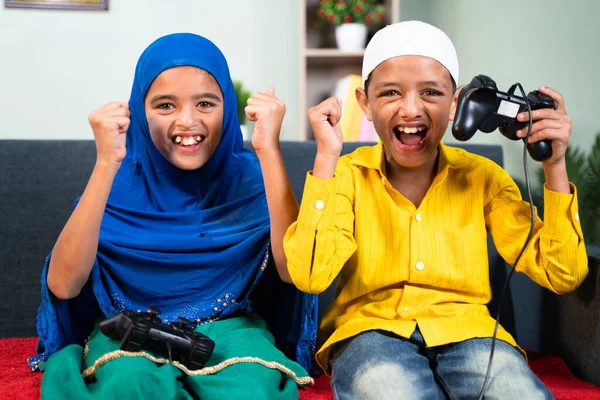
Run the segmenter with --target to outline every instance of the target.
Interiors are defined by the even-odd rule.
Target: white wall
[[[6,9],[0,4],[0,119],[2,123],[0,138],[51,139],[76,139],[93,137],[87,121],[87,113],[111,100],[128,100],[137,59],[148,43],[165,34],[184,31],[198,33],[214,41],[224,53],[229,63],[232,77],[241,80],[253,91],[265,89],[269,85],[275,86],[277,95],[286,102],[290,110],[296,109],[298,85],[298,31],[295,2],[287,0],[230,0],[226,1],[188,0],[111,0],[109,12],[18,9]],[[285,120],[282,134],[284,138],[296,139],[297,113],[289,112]]]
[[[460,65],[460,84],[468,83],[475,75],[482,73],[494,78],[500,90],[506,91],[516,81],[522,84],[527,93],[542,85],[553,87],[563,94],[567,111],[573,119],[571,144],[587,151],[593,141],[594,135],[600,131],[600,25],[597,20],[600,13],[600,2],[593,0],[504,0],[500,2],[469,0],[401,0],[401,20],[419,19],[437,26],[448,34],[456,46]],[[499,143],[503,145],[506,169],[514,176],[522,176],[521,142],[508,141],[497,131],[490,134],[478,132],[471,141],[479,143]],[[447,143],[455,142],[449,130],[444,138]]]
[[[228,59],[233,78],[241,79],[253,92],[273,84],[289,108],[281,136],[286,139],[297,139],[297,95],[299,74],[297,0],[111,0],[109,12],[8,9],[0,6],[0,138],[92,138],[86,114],[110,100],[128,100],[136,59],[148,44],[161,35],[178,31],[191,31],[209,37],[222,49]],[[594,134],[600,130],[600,57],[600,24],[596,24],[600,9],[600,2],[593,0],[505,0],[501,2],[469,0],[401,0],[401,19],[420,19],[438,26],[447,32],[456,45],[461,65],[461,83],[467,83],[475,74],[484,73],[492,77],[503,91],[519,80],[527,92],[541,85],[553,86],[563,93],[568,111],[573,118],[572,144],[585,149],[589,148]],[[501,143],[504,149],[506,167],[512,175],[521,176],[520,144],[509,141],[496,132],[492,134],[477,133],[472,141],[476,143]],[[447,133],[445,140],[452,143],[453,138]]]

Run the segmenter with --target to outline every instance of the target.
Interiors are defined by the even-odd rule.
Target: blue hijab
[[[237,102],[227,63],[219,49],[207,39],[193,34],[173,34],[158,39],[143,52],[137,64],[130,100],[131,122],[126,138],[127,154],[115,178],[102,221],[97,256],[90,278],[78,297],[60,302],[48,290],[46,280],[49,256],[42,275],[42,298],[37,323],[39,337],[38,354],[30,359],[31,368],[68,344],[82,343],[89,334],[98,318],[124,310],[144,310],[151,307],[160,309],[163,322],[169,322],[181,316],[198,323],[228,317],[241,309],[251,309],[250,292],[269,265],[269,216],[260,166],[255,156],[244,148],[237,112]],[[225,100],[221,139],[212,157],[199,170],[185,171],[174,166],[160,154],[151,139],[144,106],[144,98],[151,84],[162,71],[179,66],[194,66],[209,72],[219,85]],[[303,295],[295,300],[295,309],[301,310],[300,321],[316,316],[316,301]],[[301,327],[295,339],[304,342],[304,353],[314,345],[314,326],[307,329]],[[310,360],[310,354],[298,355],[303,358]]]

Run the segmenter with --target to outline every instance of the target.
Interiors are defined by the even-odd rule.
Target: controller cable
[[[531,219],[529,232],[525,242],[518,255],[506,279],[499,301],[494,331],[492,339],[490,353],[487,370],[483,386],[479,395],[478,399],[482,400],[485,393],[488,387],[496,341],[497,332],[499,327],[500,313],[505,294],[509,285],[510,280],[521,257],[532,237],[535,221],[533,200],[532,198],[529,171],[527,162],[528,158],[527,145],[531,132],[533,122],[532,121],[531,108],[530,103],[520,83],[515,83],[509,92],[513,91],[516,85],[518,87],[526,103],[529,117],[527,134],[524,139],[523,160],[526,187],[530,206]]]

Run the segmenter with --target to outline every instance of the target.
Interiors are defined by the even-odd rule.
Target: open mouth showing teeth
[[[172,138],[172,142],[177,145],[185,147],[197,145],[205,140],[205,137],[200,135],[192,136],[181,136],[177,135]]]
[[[426,137],[428,130],[427,126],[409,127],[396,126],[394,129],[394,133],[396,137],[401,143],[405,145],[412,146],[419,145],[423,143]]]

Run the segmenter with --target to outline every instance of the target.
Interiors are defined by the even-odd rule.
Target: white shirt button
[[[321,210],[323,209],[325,205],[323,201],[319,200],[318,199],[315,203],[315,207],[317,210]]]
[[[424,263],[419,261],[419,262],[416,263],[416,269],[420,271],[424,269]]]
[[[416,221],[419,222],[423,219],[422,218],[421,215],[417,213],[415,216]]]
[[[575,219],[575,221],[579,221],[579,215],[577,212],[574,217]]]
[[[409,311],[410,309],[410,307],[406,307],[405,309],[404,307],[404,311]]]

